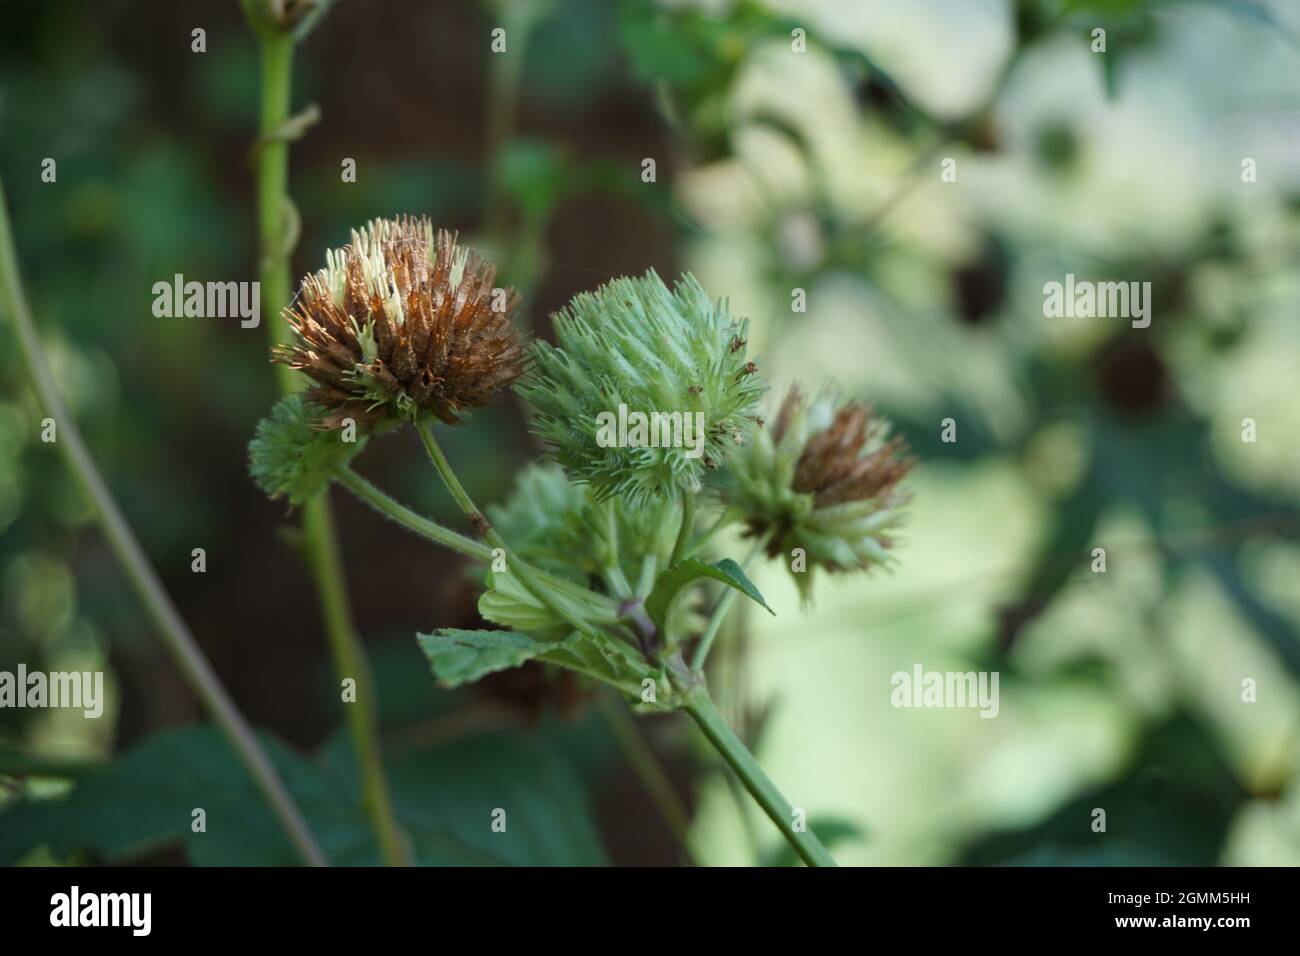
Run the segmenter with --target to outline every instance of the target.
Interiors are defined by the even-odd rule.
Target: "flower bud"
[[[291,504],[300,505],[328,485],[333,467],[345,463],[365,445],[364,435],[355,441],[344,441],[345,433],[324,431],[315,424],[325,412],[306,400],[301,393],[294,393],[278,401],[269,416],[261,421],[249,446],[250,472],[256,484],[272,498],[287,497]]]
[[[539,410],[532,425],[574,482],[590,484],[598,501],[617,495],[633,504],[699,490],[706,471],[718,468],[739,439],[763,388],[754,362],[745,357],[747,323],[730,319],[725,301],[714,303],[694,278],[686,274],[670,291],[653,270],[638,278],[619,278],[590,293],[580,293],[554,319],[557,346],[538,341],[532,346],[533,369],[516,390]]]
[[[745,512],[751,535],[765,537],[769,556],[788,561],[805,598],[810,592],[812,569],[819,566],[829,571],[865,570],[888,562],[894,541],[891,532],[902,522],[902,508],[911,496],[898,486],[914,463],[901,437],[888,438],[888,427],[868,406],[855,402],[839,403],[826,396],[808,404],[796,387],[790,389],[772,425],[754,430],[753,438],[734,459],[727,501]],[[806,565],[799,567],[800,548]]]

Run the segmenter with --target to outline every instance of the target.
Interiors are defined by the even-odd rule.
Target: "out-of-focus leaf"
[[[25,799],[0,811],[0,862],[9,863],[44,845],[58,858],[83,849],[112,862],[126,861],[164,845],[183,842],[192,861],[200,865],[296,865],[298,859],[247,773],[216,729],[204,725],[155,735],[100,769],[78,777],[69,796],[55,799]],[[551,744],[506,733],[462,739],[451,745],[392,757],[387,768],[395,808],[420,863],[431,865],[591,865],[605,862],[581,783],[563,751]],[[377,865],[382,861],[359,793],[346,735],[341,735],[319,760],[307,759],[268,737],[263,742],[332,863]],[[201,807],[206,813],[206,833],[191,832],[192,812]],[[493,812],[505,810],[505,831],[493,832]]]
[[[1203,556],[1200,562],[1213,573],[1228,596],[1295,679],[1300,679],[1300,637],[1289,619],[1263,602],[1249,587],[1234,549],[1233,553],[1209,553]]]
[[[1002,652],[1008,652],[1023,628],[1046,608],[1066,584],[1075,570],[1086,563],[1090,556],[1089,548],[1107,499],[1098,481],[1094,463],[1073,494],[1054,509],[1048,531],[1039,542],[1029,575],[1020,590],[1020,598],[1000,611],[999,645]]]
[[[1018,830],[985,836],[967,850],[960,862],[969,865],[1077,865],[1126,864],[1199,866],[1219,865],[1224,842],[1235,814],[1246,795],[1212,735],[1189,714],[1178,714],[1164,723],[1148,728],[1130,765],[1119,771],[1114,782],[1075,797],[1045,820]],[[1105,832],[1093,832],[1094,809],[1105,810]]]
[[[67,798],[22,800],[0,812],[0,862],[9,864],[33,847],[45,845],[59,858],[79,850],[89,851],[109,862],[125,861],[170,843],[185,842],[194,863],[293,865],[299,861],[247,773],[223,737],[214,728],[203,726],[157,734],[92,772],[79,775]],[[334,786],[305,760],[274,739],[263,737],[263,744],[331,859],[358,854],[364,845],[364,819],[358,808],[333,796]],[[206,814],[207,833],[191,832],[192,812],[200,807]]]
[[[609,862],[596,830],[594,813],[577,767],[555,734],[521,733],[480,733],[433,749],[394,755],[385,762],[395,811],[423,865],[602,866]],[[346,733],[341,731],[322,751],[322,761],[347,782],[349,796],[360,802],[353,749]],[[496,810],[504,811],[504,830],[495,833],[492,826]],[[372,848],[368,862],[379,864],[378,851]]]
[[[649,3],[624,1],[620,6],[619,37],[637,75],[645,81],[665,81],[673,85],[684,86],[699,82],[709,74],[712,66],[708,48],[698,30],[679,29],[683,22],[681,17],[670,19]],[[701,18],[692,17],[692,24],[706,24]]]
[[[506,146],[497,160],[495,175],[499,182],[526,215],[533,220],[542,220],[566,198],[574,181],[569,160],[557,147],[531,140],[515,140]]]

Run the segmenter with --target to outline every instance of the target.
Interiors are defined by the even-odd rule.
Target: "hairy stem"
[[[805,828],[797,829],[794,809],[719,713],[702,685],[691,696],[685,708],[710,742],[731,767],[754,799],[778,828],[797,854],[809,866],[837,866],[829,852],[812,831]]]
[[[509,568],[518,575],[525,588],[567,624],[581,633],[593,634],[593,627],[563,599],[541,581],[532,567],[512,553],[504,540],[477,507],[459,480],[437,441],[427,420],[419,420],[415,425],[432,463],[460,508],[482,534],[492,548],[501,550],[506,556]]]
[[[346,465],[335,466],[332,473],[337,480],[361,500],[407,529],[438,544],[486,564],[492,562],[495,556],[492,548],[445,527],[413,511],[395,500]],[[610,626],[619,622],[618,606],[611,599],[587,590],[576,589],[564,600],[576,602],[576,606],[584,606],[583,612],[571,611],[576,616],[587,615],[594,622]],[[560,582],[528,564],[527,569],[539,588],[544,588],[553,595],[557,587],[569,582]],[[515,568],[524,563],[517,558],[512,558]]]
[[[492,554],[489,547],[425,518],[396,501],[346,465],[334,468],[334,475],[341,484],[363,501],[379,512],[412,531],[436,543],[480,561],[487,562],[491,560]]]
[[[409,865],[411,856],[393,811],[382,764],[372,674],[352,616],[328,497],[323,493],[303,504],[302,528],[331,654],[339,678],[356,680],[356,700],[343,708],[362,777],[363,800],[386,862],[390,865]],[[288,192],[288,143],[283,130],[289,118],[294,41],[290,33],[258,31],[261,71],[260,139],[256,149],[257,206],[260,242],[259,271],[263,312],[272,346],[280,343],[284,326],[277,318],[290,301],[290,260],[294,215]],[[276,366],[281,392],[287,395],[301,387],[301,377],[285,366]]]
[[[2,184],[0,184],[0,299],[15,325],[21,356],[45,413],[57,423],[56,443],[93,508],[101,530],[176,663],[243,762],[304,861],[317,867],[329,864],[288,791],[248,725],[235,706],[163,588],[94,463],[71,416],[63,404],[40,344],[21,281]]]

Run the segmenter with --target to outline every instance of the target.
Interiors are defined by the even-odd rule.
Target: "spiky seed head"
[[[345,463],[363,447],[366,439],[360,435],[356,441],[344,441],[344,433],[321,430],[316,424],[325,413],[298,392],[281,399],[266,418],[261,421],[249,446],[250,472],[256,484],[272,498],[286,497],[292,505],[300,505],[325,487],[330,481],[333,467]]]
[[[793,574],[804,596],[809,595],[814,566],[830,571],[863,570],[888,563],[894,541],[893,532],[902,521],[902,509],[911,496],[899,485],[915,462],[901,437],[888,437],[889,427],[869,406],[854,401],[842,402],[827,393],[808,403],[797,387],[790,388],[773,423],[753,430],[752,439],[733,460],[728,501],[745,512],[751,534],[767,537],[769,556],[790,562],[795,548],[802,548],[807,561],[806,572]]]
[[[459,424],[461,411],[486,404],[498,390],[513,383],[525,370],[524,344],[510,320],[519,299],[512,289],[494,290],[495,268],[470,250],[458,246],[454,233],[434,231],[428,218],[404,217],[390,220],[377,219],[353,233],[349,246],[326,252],[327,267],[304,278],[298,297],[285,314],[297,335],[297,342],[274,350],[273,360],[302,371],[316,382],[308,397],[327,411],[321,426],[334,429],[351,417],[365,431],[382,424],[432,415],[449,424]]]
[[[532,426],[574,482],[589,484],[598,501],[617,495],[633,504],[698,490],[707,471],[718,468],[741,438],[763,387],[756,364],[746,356],[748,322],[731,320],[725,300],[714,303],[693,276],[684,275],[671,291],[653,270],[640,277],[615,279],[593,292],[582,292],[553,317],[557,346],[535,341],[531,350],[533,369],[517,386],[518,393],[538,409]],[[633,414],[667,416],[638,434]],[[626,410],[629,428],[621,427],[620,407]],[[674,443],[672,434],[691,440]]]

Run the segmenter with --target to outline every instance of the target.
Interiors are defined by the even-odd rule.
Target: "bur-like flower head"
[[[273,359],[303,372],[316,382],[308,397],[328,412],[321,425],[333,429],[350,417],[365,431],[389,421],[412,420],[431,414],[450,424],[458,424],[460,411],[485,404],[500,389],[511,384],[524,371],[524,345],[509,318],[518,301],[513,290],[494,290],[495,267],[459,246],[451,233],[433,230],[429,219],[375,220],[353,234],[349,246],[327,252],[327,268],[306,277],[286,317],[298,335],[296,343],[276,349]]]
[[[365,437],[349,442],[344,432],[321,430],[316,424],[325,412],[307,400],[302,393],[295,393],[281,399],[266,418],[261,421],[249,446],[250,473],[259,487],[273,498],[286,497],[292,505],[300,505],[325,487],[331,479],[331,471],[334,466],[345,463],[364,446]]]
[[[557,346],[538,341],[532,346],[533,370],[518,386],[519,393],[539,410],[532,425],[574,482],[589,484],[598,501],[616,495],[634,503],[700,489],[706,471],[720,467],[729,451],[740,442],[762,387],[755,363],[746,357],[747,322],[731,320],[725,301],[714,303],[695,279],[687,274],[670,291],[652,270],[639,278],[619,278],[590,293],[580,293],[554,319]]]
[[[892,532],[901,523],[902,509],[911,496],[899,485],[914,463],[901,437],[888,438],[888,427],[868,406],[855,402],[841,403],[826,395],[808,403],[796,387],[789,390],[774,422],[755,430],[751,440],[732,462],[732,481],[727,500],[746,514],[751,534],[767,537],[769,555],[791,563],[801,590],[807,596],[814,566],[831,571],[860,570],[887,563],[893,542]],[[802,549],[807,571],[799,574],[796,549]]]

